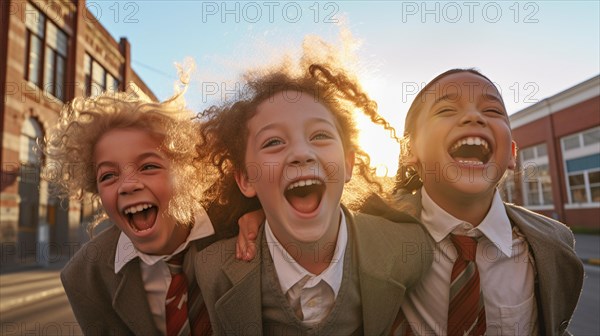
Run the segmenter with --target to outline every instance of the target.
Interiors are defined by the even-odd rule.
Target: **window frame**
[[[34,4],[27,2],[27,10],[30,15],[35,15],[34,20],[39,20],[43,23],[34,23],[39,25],[36,29],[30,26],[32,23],[26,19],[25,26],[26,31],[25,64],[25,69],[24,74],[25,80],[40,89],[62,102],[66,99],[65,95],[66,77],[69,47],[69,36],[56,24],[50,19],[38,8]],[[36,39],[39,44],[39,52],[35,54],[38,58],[32,62],[32,39]],[[52,46],[49,40],[49,35],[50,30],[56,34],[56,46]],[[59,73],[58,62],[62,63],[62,73]],[[64,39],[64,51],[59,47]],[[48,61],[49,54],[54,56],[50,63]],[[33,73],[32,69],[32,64],[38,67]],[[47,77],[51,77],[50,82]]]

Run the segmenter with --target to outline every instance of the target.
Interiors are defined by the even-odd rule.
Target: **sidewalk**
[[[6,312],[47,299],[65,294],[59,277],[60,269],[54,268],[39,268],[13,273],[4,274],[0,275],[0,315]]]
[[[600,266],[600,235],[580,234],[575,234],[575,245],[576,253],[585,264]]]

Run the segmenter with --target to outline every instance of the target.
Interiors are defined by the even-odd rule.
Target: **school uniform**
[[[416,286],[403,304],[403,309],[415,334],[445,334],[446,330],[449,282],[451,266],[449,259],[455,258],[456,253],[447,235],[451,232],[464,235],[475,234],[479,236],[477,263],[481,277],[487,317],[488,334],[526,334],[559,335],[568,334],[566,329],[577,304],[583,281],[583,267],[574,250],[574,238],[570,229],[563,224],[520,207],[502,202],[497,191],[487,217],[476,227],[456,219],[441,209],[422,191],[412,195],[404,195],[396,199],[396,206],[422,220],[425,227],[435,240],[435,261],[422,282]],[[374,205],[370,205],[366,211],[372,213]]]
[[[119,228],[113,225],[88,242],[74,255],[61,272],[61,280],[77,321],[84,334],[89,335],[158,335],[165,333],[164,308],[166,293],[170,280],[168,268],[164,262],[170,256],[149,256],[138,252]],[[208,216],[204,215],[198,218],[187,241],[172,254],[185,250],[183,269],[190,282],[194,280],[193,260],[200,250],[214,242],[216,238]]]
[[[265,226],[261,227],[256,241],[258,257],[250,262],[240,261],[235,258],[235,239],[220,241],[203,250],[196,258],[196,277],[203,293],[215,335],[312,334],[378,335],[389,333],[408,289],[417,283],[432,262],[431,239],[412,217],[400,214],[398,218],[404,223],[394,223],[384,219],[362,214],[353,214],[343,207],[348,233],[341,284],[333,306],[327,316],[317,324],[308,326],[298,318],[281,288],[265,236]]]

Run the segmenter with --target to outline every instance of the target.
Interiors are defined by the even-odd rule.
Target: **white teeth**
[[[290,190],[295,188],[298,187],[314,185],[319,185],[323,183],[320,180],[316,179],[309,179],[307,180],[302,180],[295,182],[288,186],[287,190]]]
[[[153,205],[148,203],[144,203],[146,204],[135,205],[127,208],[123,210],[124,214],[126,215],[130,214],[134,214],[136,213],[152,207]]]
[[[479,161],[462,160],[457,161],[462,164],[469,165],[483,165],[483,162]]]
[[[485,139],[478,137],[469,137],[458,140],[451,148],[450,151],[454,151],[463,145],[479,145],[483,146],[486,150],[489,150],[489,145]]]

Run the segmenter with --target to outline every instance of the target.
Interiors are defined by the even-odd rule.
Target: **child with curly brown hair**
[[[310,58],[304,58],[299,71],[294,72],[289,65],[246,74],[243,86],[245,90],[235,102],[209,108],[203,114],[198,150],[201,158],[213,164],[218,173],[209,197],[227,205],[232,211],[258,200],[267,216],[256,237],[257,258],[247,263],[235,258],[236,238],[221,241],[200,252],[195,261],[198,281],[204,295],[215,334],[385,334],[391,331],[407,289],[417,283],[431,262],[431,255],[427,253],[430,241],[423,229],[408,216],[399,215],[396,219],[407,223],[396,223],[376,217],[354,213],[341,203],[342,196],[351,203],[371,191],[382,192],[382,186],[374,180],[368,156],[357,144],[357,132],[353,112],[362,111],[374,122],[390,129],[389,124],[376,112],[376,106],[345,71],[310,62]]]
[[[104,93],[94,98],[78,98],[64,107],[56,126],[45,140],[42,149],[51,165],[63,167],[63,173],[54,180],[63,196],[81,200],[86,193],[101,201],[102,213],[92,227],[107,218],[113,225],[94,237],[76,253],[61,273],[61,279],[77,320],[85,334],[136,334],[145,335],[191,333],[199,335],[210,333],[210,325],[204,304],[194,278],[193,261],[199,251],[213,242],[230,234],[224,223],[215,230],[201,202],[204,185],[202,170],[197,161],[194,142],[188,140],[198,135],[197,123],[192,121],[194,115],[184,107],[183,91],[163,103],[152,102],[142,94],[133,91],[128,93]]]

